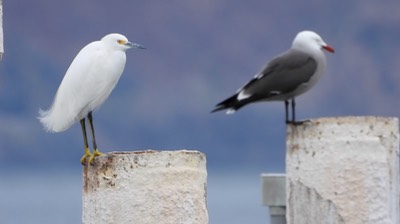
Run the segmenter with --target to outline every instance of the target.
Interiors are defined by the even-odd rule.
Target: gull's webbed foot
[[[296,126],[298,126],[308,122],[310,122],[310,120],[303,120],[301,121],[286,121],[286,124],[290,124]]]

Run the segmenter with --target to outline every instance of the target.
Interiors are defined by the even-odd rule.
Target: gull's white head
[[[102,41],[117,49],[126,50],[130,48],[134,48],[145,49],[144,47],[139,44],[135,43],[129,42],[127,38],[123,35],[115,33],[111,33],[113,34],[109,34],[102,38],[101,41]]]
[[[325,50],[332,53],[334,52],[334,49],[323,41],[323,39],[316,33],[315,32],[306,30],[307,31],[302,31],[298,33],[294,39],[292,44],[292,48],[299,50],[310,52],[315,52],[315,51],[324,49]]]

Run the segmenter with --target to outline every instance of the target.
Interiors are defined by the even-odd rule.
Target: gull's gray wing
[[[315,72],[317,68],[317,64],[315,59],[306,53],[297,50],[291,49],[275,58],[269,63],[266,66],[258,75],[244,86],[239,92],[239,99],[241,93],[244,98],[253,98],[253,100],[258,100],[278,95],[290,93],[300,86],[300,85],[308,82]]]

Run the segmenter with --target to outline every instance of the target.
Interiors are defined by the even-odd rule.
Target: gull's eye
[[[122,40],[117,40],[118,44],[125,45],[126,43],[126,41]]]

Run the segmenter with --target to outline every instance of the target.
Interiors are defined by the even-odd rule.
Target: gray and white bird
[[[145,49],[141,45],[129,42],[127,38],[120,34],[113,33],[105,36],[101,40],[92,42],[83,48],[77,55],[69,67],[58,89],[51,106],[47,111],[40,110],[39,120],[47,131],[52,132],[63,132],[76,122],[80,121],[84,141],[85,153],[81,159],[81,164],[86,164],[86,158],[89,157],[89,163],[92,164],[95,157],[103,154],[97,148],[93,124],[92,112],[103,104],[110,94],[116,85],[125,67],[126,57],[125,50],[132,48],[138,48]],[[85,121],[86,116],[88,119],[92,135],[92,141],[94,150],[92,154],[89,149],[86,132]]]
[[[251,80],[243,87],[238,90],[236,94],[217,104],[215,109],[211,112],[227,109],[227,114],[231,114],[248,104],[257,102],[268,101],[285,101],[285,111],[286,123],[295,123],[295,97],[299,96],[307,91],[317,83],[325,69],[326,63],[326,58],[323,50],[333,53],[334,49],[325,43],[321,37],[315,32],[306,30],[298,33],[294,39],[290,49],[278,56],[274,58]],[[292,109],[292,120],[289,121],[288,105],[290,100]]]

